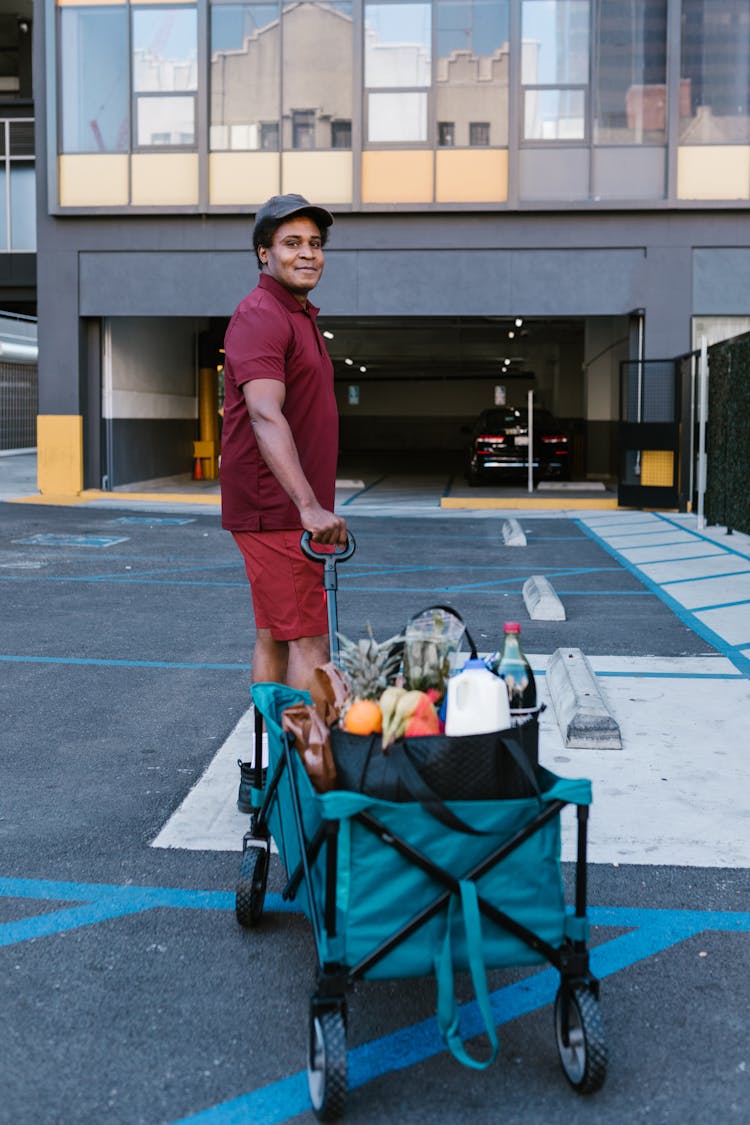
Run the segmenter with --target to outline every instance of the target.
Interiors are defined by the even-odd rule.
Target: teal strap
[[[441,1034],[454,1057],[465,1066],[482,1071],[490,1066],[497,1056],[499,1045],[490,1003],[482,945],[481,925],[476,886],[473,882],[463,880],[459,882],[462,914],[466,937],[469,966],[475,994],[484,1025],[491,1047],[490,1057],[482,1062],[469,1055],[461,1037],[457,1005],[455,996],[451,933],[454,910],[455,896],[451,897],[448,911],[446,932],[441,949],[436,958],[436,973],[438,994],[437,1009],[438,1024]]]

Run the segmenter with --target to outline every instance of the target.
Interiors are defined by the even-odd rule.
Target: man
[[[271,198],[258,210],[252,238],[260,272],[259,284],[237,307],[225,336],[225,394],[221,457],[222,527],[231,531],[243,556],[250,584],[257,630],[251,673],[254,681],[274,681],[306,689],[313,669],[330,659],[322,565],[306,559],[298,544],[304,528],[316,543],[334,545],[346,543],[346,522],[333,512],[338,448],[338,416],[333,385],[333,368],[316,321],[318,310],[307,298],[324,272],[324,247],[333,216],[296,194],[286,194]]]

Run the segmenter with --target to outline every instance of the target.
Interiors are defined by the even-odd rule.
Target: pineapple
[[[349,679],[353,698],[377,701],[386,687],[393,683],[398,672],[402,655],[404,637],[396,634],[380,644],[375,640],[371,627],[368,623],[368,638],[353,642],[341,634],[337,634],[340,644],[339,665]]]

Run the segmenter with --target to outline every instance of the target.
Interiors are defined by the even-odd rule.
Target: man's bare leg
[[[286,683],[290,658],[289,644],[285,642],[278,642],[274,640],[269,629],[256,629],[256,638],[252,661],[252,676],[253,682],[265,682]]]
[[[328,633],[300,638],[289,642],[289,652],[287,678],[287,684],[300,690],[309,690],[314,669],[328,662],[330,658],[329,642]]]

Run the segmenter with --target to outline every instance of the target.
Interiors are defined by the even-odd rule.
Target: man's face
[[[324,260],[320,230],[315,222],[307,216],[293,217],[281,224],[274,233],[271,248],[259,247],[258,252],[265,273],[272,277],[304,304],[308,294],[317,284],[323,272]]]

